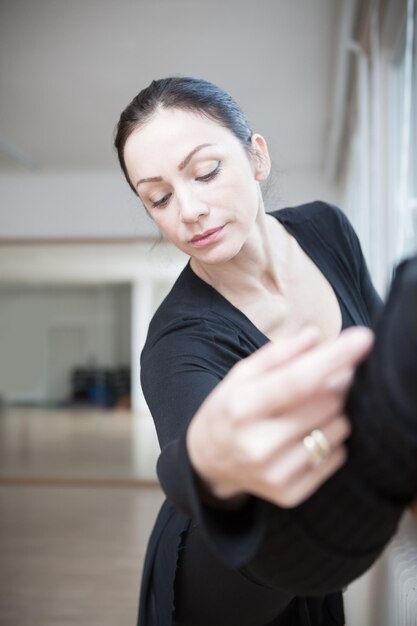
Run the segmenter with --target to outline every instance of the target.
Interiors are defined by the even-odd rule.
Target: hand
[[[205,400],[191,422],[187,432],[187,446],[191,462],[197,473],[214,495],[220,498],[242,498],[242,494],[253,494],[284,507],[295,507],[310,495],[345,462],[347,454],[344,443],[350,432],[350,423],[343,411],[347,393],[352,381],[355,368],[369,351],[373,342],[373,333],[365,327],[355,327],[343,331],[337,339],[320,343],[316,329],[307,329],[296,337],[277,343],[270,342],[242,361],[238,362]],[[314,467],[303,444],[303,438],[316,428],[321,429],[331,444],[332,452],[320,466]]]

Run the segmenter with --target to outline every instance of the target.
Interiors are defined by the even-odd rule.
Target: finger
[[[325,384],[325,388],[328,392],[337,394],[341,394],[345,397],[352,384],[355,372],[355,368],[351,367],[344,370],[338,370],[335,374],[328,377]]]
[[[348,368],[355,367],[364,357],[370,349],[373,342],[373,332],[364,327],[355,327],[343,332],[336,340],[323,343],[288,363],[286,367],[271,373],[263,377],[262,382],[270,383],[274,381],[276,387],[280,385],[282,391],[286,390],[288,395],[294,390],[308,395],[324,386],[327,380]]]
[[[235,432],[235,440],[237,448],[240,452],[241,460],[250,463],[259,464],[266,463],[271,458],[284,451],[295,442],[299,442],[314,429],[323,427],[342,413],[344,401],[334,395],[330,395],[324,403],[322,398],[312,401],[309,405],[307,415],[305,407],[301,407],[298,411],[293,411],[275,418],[266,418],[245,423]]]
[[[267,483],[271,485],[275,484],[283,489],[290,489],[293,482],[298,484],[305,476],[316,470],[318,466],[314,465],[309,453],[303,443],[303,437],[299,441],[284,453],[278,454],[275,461],[272,461],[265,470],[265,479]],[[351,428],[349,420],[344,416],[339,416],[320,429],[330,446],[331,452],[329,456],[322,464],[328,463],[332,455],[339,449],[350,434]]]
[[[280,431],[280,439],[279,443],[281,448],[286,447],[295,441],[299,441],[316,428],[324,428],[342,415],[345,404],[343,395],[333,396],[328,397],[324,402],[321,397],[310,402],[308,406],[308,411],[307,415],[305,406],[280,416],[275,419],[263,420],[275,424]]]
[[[276,503],[285,508],[291,508],[297,506],[303,502],[309,497],[327,480],[339,469],[343,466],[347,459],[347,453],[345,448],[341,446],[331,454],[324,464],[309,471],[311,472],[305,474],[292,484],[285,495],[285,497],[281,497],[279,502],[275,500]]]
[[[254,375],[258,377],[269,371],[274,370],[299,355],[317,345],[321,334],[315,326],[308,326],[295,336],[290,338],[281,340],[279,343],[269,342],[242,361],[241,375],[243,379],[252,380]]]
[[[320,344],[305,352],[282,367],[266,372],[260,377],[254,376],[250,384],[242,387],[238,401],[240,405],[239,414],[242,420],[259,416],[280,414],[306,401],[326,387],[326,382],[339,372],[355,366],[360,362],[371,348],[373,341],[373,332],[364,327],[354,327],[342,332],[336,340]]]

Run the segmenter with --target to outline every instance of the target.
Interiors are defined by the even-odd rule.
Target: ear
[[[251,139],[254,168],[255,177],[257,181],[261,182],[267,179],[270,173],[271,167],[271,163],[267,143],[264,137],[260,134],[254,133]]]

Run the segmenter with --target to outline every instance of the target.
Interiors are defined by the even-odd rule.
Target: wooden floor
[[[119,411],[75,409],[50,409],[8,408],[0,411],[0,482],[11,477],[63,479],[106,479],[132,482],[136,480],[156,482],[155,466],[159,448],[151,416],[134,416],[128,411]]]
[[[150,531],[163,498],[160,488],[151,480],[141,482],[137,475],[132,451],[129,421],[112,423],[108,414],[100,429],[95,414],[89,424],[75,416],[55,414],[53,423],[50,412],[44,415],[40,411],[33,413],[3,414],[0,421],[0,626],[135,626],[143,558]]]
[[[155,453],[157,445],[149,429],[151,422],[134,420],[128,412],[51,411],[14,409],[0,412],[0,626],[136,626],[140,580],[147,541],[157,513],[164,497],[155,479]],[[357,615],[360,607],[368,602],[371,576],[367,575],[349,587],[345,597],[348,626],[363,626]]]

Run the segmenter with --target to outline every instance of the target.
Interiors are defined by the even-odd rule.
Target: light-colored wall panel
[[[99,237],[111,238],[124,237],[144,237],[155,236],[156,230],[151,220],[118,171],[96,171],[92,172],[37,173],[5,174],[0,175],[0,238],[49,238],[53,237],[68,238]]]
[[[130,304],[125,292],[130,288],[123,286],[75,287],[41,287],[37,289],[32,287],[3,287],[0,291],[0,341],[2,348],[0,352],[0,395],[7,400],[33,401],[64,400],[64,381],[65,371],[69,377],[72,366],[95,364],[106,367],[115,367],[129,364],[130,318],[128,306],[119,307],[120,294]]]

